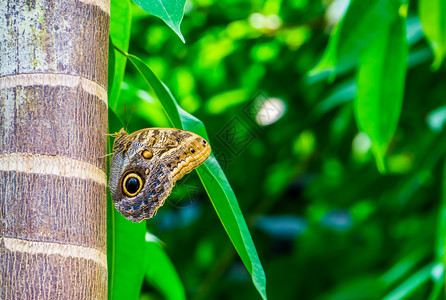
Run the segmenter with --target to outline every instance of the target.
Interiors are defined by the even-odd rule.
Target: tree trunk
[[[106,220],[106,162],[107,102],[107,70],[109,23],[109,0],[0,0],[0,299],[107,299]]]

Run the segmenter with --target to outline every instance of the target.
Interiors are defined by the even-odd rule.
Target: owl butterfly
[[[209,157],[211,150],[209,143],[197,134],[183,130],[167,128],[148,128],[129,134],[123,129],[116,133],[113,148],[113,155],[110,165],[109,187],[115,207],[124,217],[134,222],[140,222],[145,219],[152,218],[170,194],[177,180],[181,179],[184,175],[200,165]]]

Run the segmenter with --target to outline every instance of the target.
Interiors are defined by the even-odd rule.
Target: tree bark
[[[107,299],[106,220],[106,162],[107,102],[107,74],[109,19],[109,0],[0,0],[0,299]]]

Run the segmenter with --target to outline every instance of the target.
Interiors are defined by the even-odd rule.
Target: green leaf
[[[154,15],[162,19],[178,36],[184,43],[185,41],[180,29],[180,26],[184,13],[185,0],[132,0],[145,11],[150,14]]]
[[[108,88],[107,92],[110,97],[112,87],[113,85],[115,70],[115,52],[113,43],[111,37],[109,37],[109,49],[108,72],[108,81],[107,88]]]
[[[331,33],[331,35],[326,48],[319,63],[309,72],[309,77],[315,77],[319,75],[330,75],[334,74],[335,68],[337,61],[337,46],[338,48],[340,33],[342,25],[342,19],[339,24],[335,26]]]
[[[433,265],[434,264],[429,264],[421,269],[415,273],[385,297],[384,300],[399,299],[403,299],[407,297],[418,288],[427,280],[429,279]]]
[[[357,89],[356,83],[354,79],[350,79],[340,83],[332,89],[334,90],[329,94],[329,96],[322,100],[317,104],[312,112],[311,117],[319,117],[325,114],[331,110],[341,105],[351,101],[356,97],[356,93]]]
[[[157,288],[166,300],[179,300],[186,299],[184,288],[176,271],[172,263],[162,247],[159,243],[151,241],[152,242],[147,242],[147,256],[150,257],[150,263],[145,277],[149,284]]]
[[[113,261],[112,285],[110,292],[110,299],[122,300],[133,299],[139,299],[141,289],[145,273],[148,268],[150,258],[147,254],[147,244],[145,240],[146,226],[146,222],[137,223],[133,223],[122,216],[117,210],[113,209],[115,222],[114,257]]]
[[[428,300],[433,300],[438,299],[439,295],[443,290],[445,274],[445,251],[446,243],[445,245],[446,237],[445,239],[446,225],[446,159],[443,163],[442,193],[441,195],[440,208],[438,212],[437,224],[436,243],[436,248],[435,253],[437,266],[436,267],[437,274],[435,274],[434,279],[434,286]]]
[[[254,244],[251,237],[247,226],[240,209],[233,191],[224,173],[213,154],[204,164],[197,169],[198,174],[223,225],[252,278],[253,282],[263,299],[267,299],[266,292],[266,278]]]
[[[250,90],[245,88],[240,88],[242,89],[237,89],[225,91],[210,98],[208,100],[206,103],[206,108],[210,113],[215,114],[220,114],[224,112],[228,109],[233,106],[241,103],[247,99],[249,99],[249,95],[253,93]]]
[[[197,169],[198,174],[223,225],[234,246],[252,277],[253,282],[263,299],[267,299],[266,292],[266,278],[255,247],[233,191],[222,169],[212,153],[207,161]],[[135,66],[149,86],[151,86],[161,102],[168,117],[174,127],[195,132],[200,135],[209,140],[204,126],[202,122],[180,108],[170,91],[140,59],[132,55],[128,55],[130,62]]]
[[[153,241],[146,241],[147,234],[146,223],[133,223],[125,219],[114,207],[109,193],[108,192],[107,215],[108,213],[107,224],[108,229],[107,244],[107,254],[109,275],[108,288],[109,299],[140,299],[140,293],[144,277],[168,299],[185,299],[185,294],[184,289],[175,269],[167,256],[161,246]],[[117,131],[122,127],[122,123],[113,111],[109,107],[109,127],[111,132]],[[109,143],[109,152],[111,152],[111,143]]]
[[[397,199],[398,203],[402,203],[402,205],[406,205],[414,196],[418,192],[423,189],[423,183],[425,180],[426,174],[431,174],[443,157],[446,152],[446,131],[444,130],[437,135],[433,135],[427,134],[423,135],[423,138],[418,140],[418,152],[423,154],[419,155],[414,162],[414,166],[411,172],[400,181],[400,183],[395,186],[392,198]]]
[[[399,17],[384,31],[371,42],[361,55],[357,79],[358,91],[354,102],[356,120],[361,131],[367,134],[372,141],[372,149],[378,168],[381,172],[385,172],[385,168],[384,157],[391,139],[396,131],[402,107],[405,77],[407,66],[407,58],[408,52],[405,31],[405,18]]]
[[[373,0],[369,1],[357,0],[352,0],[344,16],[339,23],[333,30],[327,47],[318,65],[310,71],[309,76],[316,76],[321,73],[329,73],[333,78],[338,72],[348,68],[357,63],[359,56],[363,49],[367,48],[370,42],[394,20],[396,16],[394,13],[400,4],[399,0]]]
[[[234,193],[221,167],[213,154],[211,155],[204,164],[197,168],[197,172],[216,211],[226,231],[252,278],[253,282],[263,299],[267,299],[266,292],[266,278],[254,244]],[[186,112],[178,106],[184,126],[183,129],[193,131],[209,140],[206,131],[202,122]]]
[[[444,273],[442,277],[440,280],[435,281],[435,284],[430,293],[428,300],[434,300],[441,299],[440,296],[443,293],[444,289]],[[443,268],[444,270],[444,267]]]
[[[446,0],[419,0],[419,14],[423,27],[424,32],[427,38],[434,53],[435,57],[433,64],[433,68],[438,69],[446,55]]]
[[[131,18],[131,4],[130,0],[112,0],[110,10],[111,17],[110,20],[110,35],[113,45],[124,51],[128,51],[130,38]],[[124,77],[125,68],[127,60],[127,57],[122,55],[115,55],[115,49],[111,50],[109,58],[114,60],[114,69],[109,71],[109,83],[112,76],[112,84],[109,88],[109,106],[115,111],[116,111],[121,84]],[[109,61],[109,67],[111,64]]]
[[[111,199],[110,193],[107,194],[107,234],[107,248],[108,270],[108,299],[116,300],[139,299],[140,292],[143,281],[149,262],[149,258],[147,254],[147,243],[145,240],[146,227],[145,223],[133,223],[125,218],[115,209]],[[111,132],[117,131],[122,127],[122,123],[113,111],[109,107],[109,127]],[[109,143],[109,152],[111,152],[111,143]]]
[[[393,285],[400,280],[412,272],[419,263],[424,259],[430,255],[430,248],[423,245],[404,257],[396,263],[379,278],[379,281],[382,282],[385,287],[389,287]]]
[[[152,88],[155,93],[159,98],[163,106],[165,112],[172,126],[179,128],[183,128],[179,113],[175,102],[172,102],[173,97],[168,89],[164,85],[156,76],[151,69],[147,67],[147,65],[137,57],[132,55],[127,55],[130,61],[142,76],[148,85],[148,86]],[[168,98],[170,100],[164,100]]]
[[[442,191],[440,204],[440,208],[438,212],[437,240],[436,243],[436,257],[437,261],[445,263],[445,255],[446,239],[445,235],[446,229],[446,159],[443,164],[443,176]]]

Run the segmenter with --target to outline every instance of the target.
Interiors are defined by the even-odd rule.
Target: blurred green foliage
[[[442,63],[446,47],[446,5],[444,0],[397,1],[393,0],[353,1],[345,14],[348,1],[268,0],[187,0],[181,28],[186,44],[165,24],[132,4],[129,52],[142,59],[170,89],[182,108],[202,120],[206,126],[214,154],[223,168],[234,190],[249,227],[267,277],[267,294],[270,299],[444,299],[444,236],[446,232],[446,207],[444,154],[446,149],[446,133],[443,129],[446,113],[445,67]],[[188,299],[260,299],[248,273],[236,254],[195,173],[191,173],[177,184],[172,194],[153,220],[146,222],[150,232],[161,240],[166,256],[157,248],[152,248],[156,262],[145,256],[151,269],[142,284],[141,299],[179,299],[183,287]],[[128,131],[154,126],[170,126],[162,107],[137,71],[128,64],[119,98],[110,104],[119,118],[128,120]],[[396,21],[404,25],[392,47],[383,47],[376,43]],[[182,283],[178,293],[167,293],[154,274],[177,281],[171,266],[174,265]],[[120,121],[110,118],[110,130],[119,130]],[[163,263],[169,256],[172,263]],[[163,276],[160,268],[170,274]]]

